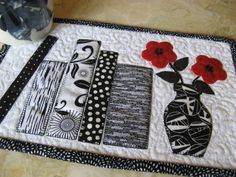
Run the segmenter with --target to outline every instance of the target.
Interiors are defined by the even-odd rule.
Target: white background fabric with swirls
[[[148,67],[153,68],[155,73],[170,69],[155,69],[152,65],[141,58],[141,52],[145,49],[145,45],[149,40],[162,41],[168,41],[172,43],[178,58],[189,57],[189,65],[187,69],[181,73],[186,83],[190,83],[196,77],[191,73],[190,68],[195,62],[195,57],[202,54],[217,58],[221,60],[228,75],[227,81],[219,81],[212,85],[215,95],[210,95],[202,94],[201,99],[212,115],[213,123],[213,130],[211,139],[205,155],[201,158],[172,154],[168,139],[165,131],[163,119],[164,109],[175,98],[175,93],[173,90],[173,85],[166,82],[154,75],[153,80],[153,91],[152,110],[150,128],[149,146],[148,150],[142,150],[104,145],[95,145],[68,140],[44,136],[29,135],[22,133],[17,133],[15,129],[26,98],[32,84],[33,76],[25,88],[8,114],[0,126],[0,136],[25,141],[49,145],[71,149],[87,151],[130,158],[154,160],[209,166],[214,167],[235,168],[236,160],[236,121],[235,117],[236,113],[235,105],[236,101],[236,76],[231,54],[230,46],[226,43],[198,39],[178,37],[163,35],[126,31],[81,25],[59,24],[51,34],[60,38],[47,56],[45,60],[70,61],[77,39],[92,39],[99,40],[103,43],[101,49],[117,51],[119,54],[118,63],[122,63]],[[7,89],[20,72],[24,65],[40,44],[40,42],[22,46],[12,46],[5,58],[0,66],[0,97],[4,94]]]

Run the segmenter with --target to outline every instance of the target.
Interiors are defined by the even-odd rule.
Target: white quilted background
[[[95,145],[68,140],[59,139],[45,136],[28,135],[21,133],[17,133],[15,130],[23,105],[29,91],[33,79],[32,78],[0,126],[0,136],[25,141],[61,147],[68,149],[80,150],[131,158],[163,161],[208,166],[213,167],[236,168],[236,110],[235,106],[236,102],[236,77],[229,44],[222,42],[216,42],[200,39],[177,37],[173,36],[126,31],[81,25],[63,24],[58,24],[51,34],[57,36],[59,39],[48,54],[45,60],[69,61],[71,57],[75,44],[78,39],[94,39],[102,41],[102,45],[101,49],[118,51],[119,55],[118,63],[122,63],[150,67],[154,68],[154,73],[169,69],[156,69],[149,63],[143,60],[140,55],[145,48],[145,44],[150,40],[161,41],[168,41],[172,43],[178,58],[185,57],[189,57],[190,62],[188,67],[185,71],[181,72],[186,83],[189,83],[196,77],[191,73],[190,68],[195,62],[195,57],[201,54],[217,58],[221,60],[228,75],[227,80],[223,81],[219,81],[212,85],[215,95],[202,95],[201,100],[212,114],[213,124],[213,130],[211,139],[207,150],[203,158],[172,154],[164,127],[163,118],[164,108],[175,98],[175,93],[173,90],[173,85],[162,80],[153,74],[153,99],[150,129],[149,146],[148,150],[141,150],[103,145]],[[40,42],[35,43],[22,46],[12,46],[0,66],[0,98],[4,93],[22,69],[24,65],[39,46]]]

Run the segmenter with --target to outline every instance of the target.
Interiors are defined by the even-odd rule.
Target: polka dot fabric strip
[[[57,40],[57,37],[52,36],[48,36],[42,43],[31,57],[22,70],[3,96],[0,101],[0,124],[11,108],[22,91],[23,89],[26,85],[37,69],[40,64],[48,53]]]
[[[87,102],[83,116],[83,119],[79,135],[79,141],[84,142],[95,144],[100,144],[102,138],[103,132],[106,116],[106,112],[110,95],[110,91],[117,62],[118,53],[110,51],[101,51],[99,57],[96,69],[95,70],[94,77],[91,85]]]

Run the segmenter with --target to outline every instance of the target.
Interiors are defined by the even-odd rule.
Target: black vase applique
[[[209,85],[212,84],[219,80],[224,80],[227,78],[227,74],[223,68],[222,64],[218,59],[209,57],[204,55],[200,55],[196,57],[196,63],[191,68],[192,72],[198,76],[193,80],[191,84],[185,84],[180,72],[187,68],[189,61],[187,57],[176,60],[177,56],[173,50],[173,46],[168,42],[161,42],[151,41],[147,43],[146,48],[142,53],[142,58],[151,62],[156,68],[165,68],[168,64],[173,71],[163,71],[156,74],[159,77],[168,82],[173,84],[173,88],[176,93],[174,100],[169,103],[165,109],[164,114],[164,124],[171,148],[173,153],[198,157],[203,157],[210,141],[212,130],[212,117],[206,106],[201,101],[201,95],[204,94],[215,94]],[[199,80],[201,76],[202,80]]]
[[[191,85],[177,83],[173,85],[176,92],[176,96],[174,100],[166,107],[164,115],[164,122],[166,130],[170,143],[173,152],[178,154],[198,156],[200,157],[204,155],[208,144],[210,140],[212,129],[212,120],[211,115],[207,109],[201,101],[200,98],[201,93],[199,92]]]

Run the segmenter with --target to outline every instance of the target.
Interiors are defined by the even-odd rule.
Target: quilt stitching
[[[200,167],[184,165],[182,167],[181,165],[177,168],[173,167],[178,164],[168,163],[164,163],[164,167],[160,166],[160,162],[153,162],[153,170],[151,167],[151,161],[142,161],[142,165],[138,164],[137,160],[134,160],[133,163],[128,160],[130,159],[121,159],[123,160],[118,162],[119,164],[118,168],[124,169],[122,165],[126,165],[125,169],[129,169],[143,171],[161,172],[162,171],[183,175],[194,176],[204,176],[204,173],[208,173],[209,176],[223,175],[234,176],[235,174],[235,170],[228,170],[212,168]],[[130,27],[101,23],[72,20],[60,19],[55,19],[55,22],[59,22],[77,24],[96,26],[108,28],[113,28],[123,30],[127,30],[145,32],[163,34],[180,36],[194,38],[210,40],[218,41],[222,41],[230,44],[232,52],[234,63],[236,60],[235,51],[235,42],[224,38],[221,38],[198,35],[180,33],[164,32],[156,30],[146,29],[142,28]],[[44,151],[40,152],[32,151],[28,149],[22,151],[37,154],[43,153],[44,156],[52,157],[59,159],[63,159],[63,158],[51,153],[55,151],[59,152],[59,148],[52,147]],[[17,141],[9,141],[3,138],[2,137],[1,142],[2,142],[1,147],[8,149],[15,149],[14,145],[19,145],[16,143],[22,143],[21,146],[22,148],[22,144],[26,145],[30,143],[26,143]],[[97,164],[91,163],[94,161],[85,161],[89,164],[107,167],[108,168],[117,168],[115,167],[111,161],[117,161],[119,159],[113,159],[110,161],[107,159],[106,158],[107,165],[101,164]],[[74,161],[84,163],[84,160],[80,158],[81,161],[75,160],[74,153],[72,156],[67,158],[65,154],[64,158],[65,160]],[[41,146],[45,148],[48,146],[40,145],[36,144],[34,148],[35,150]],[[96,160],[101,160],[103,156],[96,155]],[[68,155],[71,151],[66,152],[66,150],[61,150]],[[87,156],[92,156],[92,153],[86,153]],[[82,152],[76,152],[79,153],[84,153]],[[30,144],[32,146],[35,144]],[[174,171],[178,170],[178,172]]]

